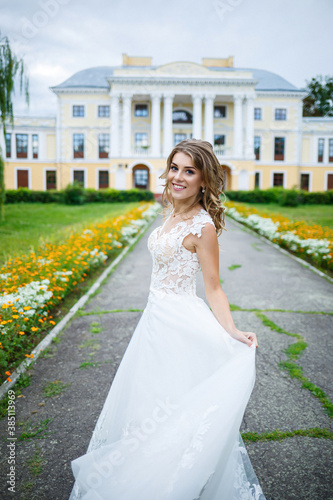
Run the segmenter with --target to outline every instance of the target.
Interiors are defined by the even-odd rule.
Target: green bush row
[[[109,203],[123,202],[148,201],[155,199],[153,193],[149,191],[137,189],[123,190],[117,190],[112,188],[99,190],[89,189],[85,189],[78,185],[69,185],[66,189],[59,191],[54,190],[42,191],[35,191],[24,188],[20,188],[16,190],[7,190],[5,202],[8,204],[13,203],[23,203],[27,202],[32,203],[59,203],[71,205],[80,205],[86,203],[100,202]]]
[[[333,204],[333,190],[322,192],[311,192],[293,189],[285,189],[280,187],[278,188],[272,188],[264,190],[256,189],[249,191],[227,191],[225,193],[229,200],[234,201],[252,203],[277,203],[283,206],[296,206],[302,204],[325,204],[323,205]]]

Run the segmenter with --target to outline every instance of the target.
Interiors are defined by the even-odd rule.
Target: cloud
[[[23,56],[30,73],[31,108],[29,113],[56,112],[54,95],[49,91],[49,87],[58,84],[79,70],[100,65],[121,65],[121,54],[152,56],[155,66],[182,59],[201,63],[202,57],[226,57],[233,54],[236,67],[260,68],[275,72],[298,86],[303,86],[306,80],[318,74],[328,74],[331,70],[330,62],[333,58],[333,32],[331,25],[333,10],[333,0],[281,0],[274,2],[259,0],[172,0],[164,2],[153,0],[93,0],[17,0],[10,2],[2,1],[1,27],[3,35],[8,35],[18,55]]]

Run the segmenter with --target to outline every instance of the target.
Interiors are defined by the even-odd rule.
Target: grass
[[[86,348],[90,348],[94,350],[99,350],[100,348],[100,344],[94,339],[89,339],[85,341],[79,346],[79,349]]]
[[[287,355],[287,360],[279,363],[280,368],[288,372],[290,377],[298,379],[302,383],[302,387],[310,391],[315,397],[319,399],[326,413],[333,419],[333,404],[324,391],[318,387],[303,375],[303,368],[295,362],[307,347],[307,344],[304,339],[300,334],[292,333],[285,330],[277,325],[266,316],[260,312],[256,312],[257,317],[261,320],[263,324],[275,332],[296,338],[297,342],[288,346],[283,352]]]
[[[116,203],[112,204],[100,203],[94,203],[78,206],[72,206],[57,204],[28,203],[20,204],[9,204],[5,206],[5,221],[0,223],[0,264],[4,263],[6,259],[15,255],[20,255],[25,254],[32,249],[36,251],[38,247],[48,243],[57,243],[62,242],[72,231],[77,231],[91,223],[98,220],[100,222],[111,217],[115,217],[123,214],[139,204],[134,202],[132,203]]]
[[[241,203],[244,205],[255,208],[259,211],[269,213],[279,214],[291,220],[303,220],[309,223],[318,224],[322,226],[326,226],[333,230],[333,211],[331,205],[300,205],[296,207],[284,207],[273,203],[269,204],[247,203]]]
[[[36,438],[39,439],[43,439],[48,437],[55,432],[49,431],[48,426],[52,422],[53,418],[48,418],[44,420],[40,420],[34,423],[31,422],[19,423],[19,426],[22,427],[22,432],[19,438],[19,441],[24,441]]]
[[[100,365],[100,363],[96,362],[90,362],[86,361],[81,363],[79,368],[84,369],[88,369],[94,367],[96,367]]]
[[[42,456],[41,450],[38,447],[30,458],[26,460],[26,464],[28,469],[31,474],[35,476],[40,474],[41,473],[43,469],[43,465],[47,464],[46,463]]]
[[[21,397],[21,389],[22,389],[29,386],[30,385],[32,376],[31,375],[26,373],[22,373],[19,378],[18,380],[12,389],[13,390],[15,390],[15,397],[17,398]],[[0,402],[0,419],[6,417],[8,412],[8,408],[9,400],[8,393],[6,393],[3,398]]]
[[[52,382],[51,382],[44,387],[44,393],[45,397],[53,397],[57,395],[59,395],[71,384],[65,384],[60,380],[56,380]]]
[[[227,268],[231,271],[236,269],[242,267],[241,265],[235,264],[230,266]]]
[[[296,436],[310,437],[315,438],[333,439],[333,433],[329,429],[313,428],[301,430],[301,429],[290,431],[283,431],[277,430],[261,434],[254,433],[252,432],[242,433],[242,439],[246,442],[271,441],[280,441],[284,439]]]
[[[100,334],[103,330],[103,329],[100,324],[101,323],[95,322],[90,325],[90,330],[93,335]]]

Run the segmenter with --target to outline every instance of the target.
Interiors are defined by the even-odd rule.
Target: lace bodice
[[[201,237],[201,231],[206,224],[214,224],[209,214],[202,208],[192,219],[178,222],[169,232],[163,232],[166,222],[161,226],[155,229],[151,234],[148,240],[148,247],[151,253],[153,260],[153,268],[150,289],[151,293],[162,296],[166,294],[179,294],[196,295],[196,275],[200,268],[199,260],[196,253],[192,253],[183,246],[183,242],[186,236],[192,234]]]

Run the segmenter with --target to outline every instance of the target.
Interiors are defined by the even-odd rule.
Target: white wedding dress
[[[200,237],[202,228],[207,224],[214,224],[206,211],[202,209],[192,220],[179,222],[173,229],[166,233],[163,226],[154,230],[149,237],[148,246],[153,258],[153,269],[148,302],[121,362],[93,434],[87,453],[71,463],[76,481],[70,500],[265,500],[238,430],[255,381],[255,349],[233,339],[220,325],[204,301],[196,296],[195,277],[200,268],[197,255],[187,250],[182,244],[185,237],[191,233]]]

